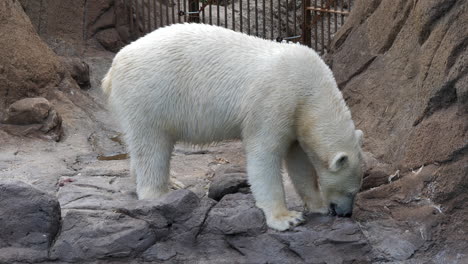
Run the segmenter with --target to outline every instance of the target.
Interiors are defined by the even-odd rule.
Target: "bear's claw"
[[[280,213],[273,216],[267,217],[267,225],[271,228],[279,231],[283,231],[287,230],[304,222],[305,220],[302,213],[301,212],[293,211],[285,211]]]

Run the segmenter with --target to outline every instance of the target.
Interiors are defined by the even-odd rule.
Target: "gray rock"
[[[54,239],[60,226],[60,209],[59,204],[55,197],[34,188],[30,185],[19,181],[1,181],[0,187],[0,263],[6,263],[14,261],[23,261],[32,262],[46,260],[48,250],[51,243]]]
[[[244,173],[227,173],[229,174],[216,175],[215,173],[215,177],[209,188],[208,195],[211,198],[218,201],[222,198],[227,194],[231,194],[242,191],[245,192],[246,187],[250,187],[247,180],[247,175]]]
[[[208,215],[203,232],[206,233],[231,235],[238,234],[256,235],[265,232],[267,229],[264,216],[262,211],[256,207],[252,195],[237,193],[235,194],[231,194],[224,196],[222,200],[211,209]]]
[[[71,76],[77,83],[82,89],[87,89],[91,87],[90,78],[90,74],[89,65],[84,61],[78,57],[60,57],[62,62],[67,70],[70,72]]]
[[[48,116],[51,105],[47,99],[40,97],[35,98],[25,98],[17,101],[9,106],[7,116],[3,123],[18,125],[22,125],[37,124],[43,123]]]
[[[371,259],[370,254],[371,249],[366,239],[360,230],[358,224],[352,220],[347,218],[338,218],[326,216],[314,215],[308,219],[307,223],[303,226],[296,227],[294,232],[276,232],[271,235],[288,246],[289,249],[307,263],[370,263]]]
[[[112,258],[119,258],[132,257],[139,253],[144,251],[155,242],[155,235],[150,228],[149,224],[143,220],[135,219],[122,214],[102,211],[82,211],[70,210],[64,217],[61,233],[51,251],[51,258],[56,259],[60,261],[71,262]]]

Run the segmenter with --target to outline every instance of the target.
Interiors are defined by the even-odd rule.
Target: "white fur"
[[[282,160],[287,159],[289,173],[299,193],[311,210],[324,212],[332,196],[326,194],[327,189],[353,191],[360,186],[360,175],[353,176],[360,159],[360,147],[351,116],[329,68],[316,53],[307,47],[296,44],[277,43],[235,32],[220,27],[197,24],[178,24],[156,30],[122,49],[115,57],[112,67],[103,81],[103,88],[124,130],[131,157],[131,167],[137,178],[137,192],[140,199],[157,198],[168,191],[169,163],[174,144],[179,141],[195,144],[205,144],[228,139],[242,139],[245,146],[249,179],[258,208],[263,209],[269,226],[280,231],[303,222],[302,213],[287,210],[281,175]],[[329,163],[339,151],[348,154],[349,165],[343,173],[328,171]],[[324,194],[320,194],[317,183]]]

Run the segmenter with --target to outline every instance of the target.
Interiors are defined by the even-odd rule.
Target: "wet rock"
[[[213,199],[218,201],[222,198],[227,194],[232,194],[240,191],[243,192],[248,191],[249,183],[248,185],[247,175],[244,173],[226,173],[228,174],[216,175],[215,173],[215,178],[211,183],[208,192],[208,196]]]
[[[67,262],[73,262],[89,260],[94,260],[106,258],[121,258],[133,256],[145,250],[153,244],[155,240],[155,235],[151,230],[149,224],[143,220],[132,218],[123,214],[100,211],[82,211],[70,210],[64,216],[61,233],[51,251],[51,258]]]
[[[55,197],[36,189],[30,185],[19,181],[0,181],[0,263],[11,263],[15,261],[35,262],[46,260],[49,247],[56,235],[60,226],[60,209],[59,204]]]
[[[267,229],[264,216],[262,211],[256,207],[252,195],[238,193],[234,194],[225,195],[222,200],[211,209],[208,215],[203,233],[222,234],[228,235],[241,234],[256,235],[265,232]]]
[[[87,89],[91,87],[90,81],[90,77],[89,66],[86,62],[81,59],[77,57],[60,57],[62,62],[67,70],[70,72],[71,76],[77,83],[82,89]]]

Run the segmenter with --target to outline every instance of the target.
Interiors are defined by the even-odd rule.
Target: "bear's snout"
[[[351,217],[352,215],[354,201],[354,197],[352,198],[347,198],[343,200],[338,203],[333,203],[335,202],[330,203],[329,208],[329,214],[333,216],[346,217]]]

